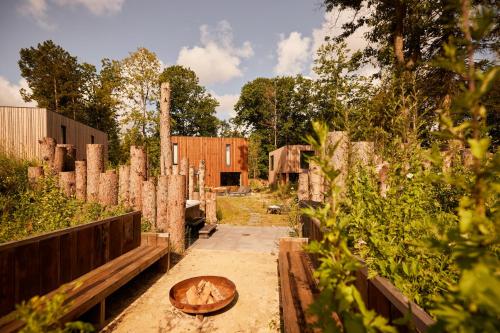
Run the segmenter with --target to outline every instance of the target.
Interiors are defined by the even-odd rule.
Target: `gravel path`
[[[289,229],[282,227],[241,227],[220,225],[218,231],[209,239],[201,239],[196,242],[183,259],[166,274],[157,279],[145,292],[132,303],[104,329],[108,332],[250,332],[279,332],[279,295],[277,271],[277,242],[280,237],[287,236]],[[222,312],[206,317],[201,322],[193,316],[182,313],[171,305],[168,298],[168,292],[174,284],[184,279],[198,275],[220,275],[229,278],[236,284],[238,295],[236,301]]]

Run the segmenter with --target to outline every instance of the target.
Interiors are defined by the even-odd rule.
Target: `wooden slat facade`
[[[281,177],[282,180],[287,180],[287,174],[292,173],[296,173],[307,172],[309,169],[302,169],[300,163],[300,157],[302,151],[312,151],[312,147],[309,145],[287,145],[279,148],[269,153],[269,177],[268,179],[270,184],[274,183]]]
[[[248,141],[244,138],[191,137],[181,136],[172,136],[172,144],[178,144],[178,161],[180,164],[181,159],[186,156],[189,160],[189,165],[193,166],[197,169],[201,159],[204,159],[206,163],[206,177],[205,182],[207,187],[216,187],[221,186],[221,172],[239,172],[241,175],[241,185],[248,186]],[[230,165],[226,165],[226,145],[230,145]]]
[[[0,148],[5,150],[14,155],[26,159],[39,159],[41,156],[40,146],[37,141],[45,136],[53,137],[59,143],[63,143],[62,132],[61,126],[66,126],[66,143],[70,144],[74,144],[77,150],[77,159],[82,160],[86,158],[86,144],[91,143],[91,136],[94,136],[94,143],[99,143],[105,145],[105,153],[106,157],[108,144],[107,134],[103,132],[61,115],[47,110],[43,108],[27,107],[18,107],[0,106]]]

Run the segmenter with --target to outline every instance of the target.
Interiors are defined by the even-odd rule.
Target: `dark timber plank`
[[[60,236],[60,283],[63,284],[68,282],[72,280],[76,277],[77,253],[77,244],[76,231],[61,235]]]
[[[123,226],[120,219],[115,219],[111,221],[110,220],[110,225],[109,229],[110,235],[110,250],[109,259],[111,260],[116,258],[122,254],[122,244]]]
[[[40,241],[39,246],[40,263],[41,267],[40,271],[41,287],[40,291],[42,295],[47,293],[57,288],[60,284],[60,240],[59,235],[55,237],[46,239]]]
[[[0,252],[0,270],[3,274],[0,274],[0,317],[8,313],[14,309],[15,287],[15,272],[13,268],[15,261],[14,253],[12,249],[8,249]]]
[[[40,267],[39,254],[39,242],[35,242],[20,246],[15,249],[15,304],[19,303],[24,300],[27,300],[33,296],[40,294],[40,278],[39,271]]]

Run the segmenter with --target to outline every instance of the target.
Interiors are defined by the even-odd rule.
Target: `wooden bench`
[[[209,238],[212,233],[215,232],[217,225],[215,224],[205,224],[199,231],[199,237],[202,238]]]
[[[307,313],[307,309],[319,292],[316,281],[313,276],[313,270],[312,265],[306,253],[304,252],[303,247],[307,243],[307,239],[303,238],[281,238],[279,244],[278,268],[280,287],[280,302],[285,333],[314,332],[310,326],[316,321],[315,317]]]
[[[60,319],[62,323],[75,320],[85,314],[85,321],[89,321],[97,328],[104,327],[106,320],[105,313],[105,302],[107,297],[156,262],[161,272],[166,272],[169,268],[170,263],[169,248],[169,234],[163,234],[147,233],[140,236],[140,245],[120,255],[114,259],[61,286],[47,294],[48,298],[61,292],[65,295],[66,312],[62,313]],[[24,323],[16,319],[15,311],[0,319],[0,332],[16,332],[23,327]]]

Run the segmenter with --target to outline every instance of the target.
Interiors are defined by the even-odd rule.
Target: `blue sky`
[[[23,103],[17,91],[27,83],[21,80],[18,64],[19,48],[33,46],[42,41],[49,39],[60,45],[81,61],[99,65],[101,58],[121,59],[141,45],[156,53],[164,65],[181,64],[195,70],[205,86],[222,103],[217,112],[220,118],[228,118],[243,84],[259,76],[270,77],[276,75],[310,74],[313,55],[326,34],[334,33],[344,18],[332,20],[331,15],[326,16],[319,0],[254,0],[250,1],[222,0],[187,0],[181,1],[135,0],[3,0],[0,5],[0,105],[19,105]]]

